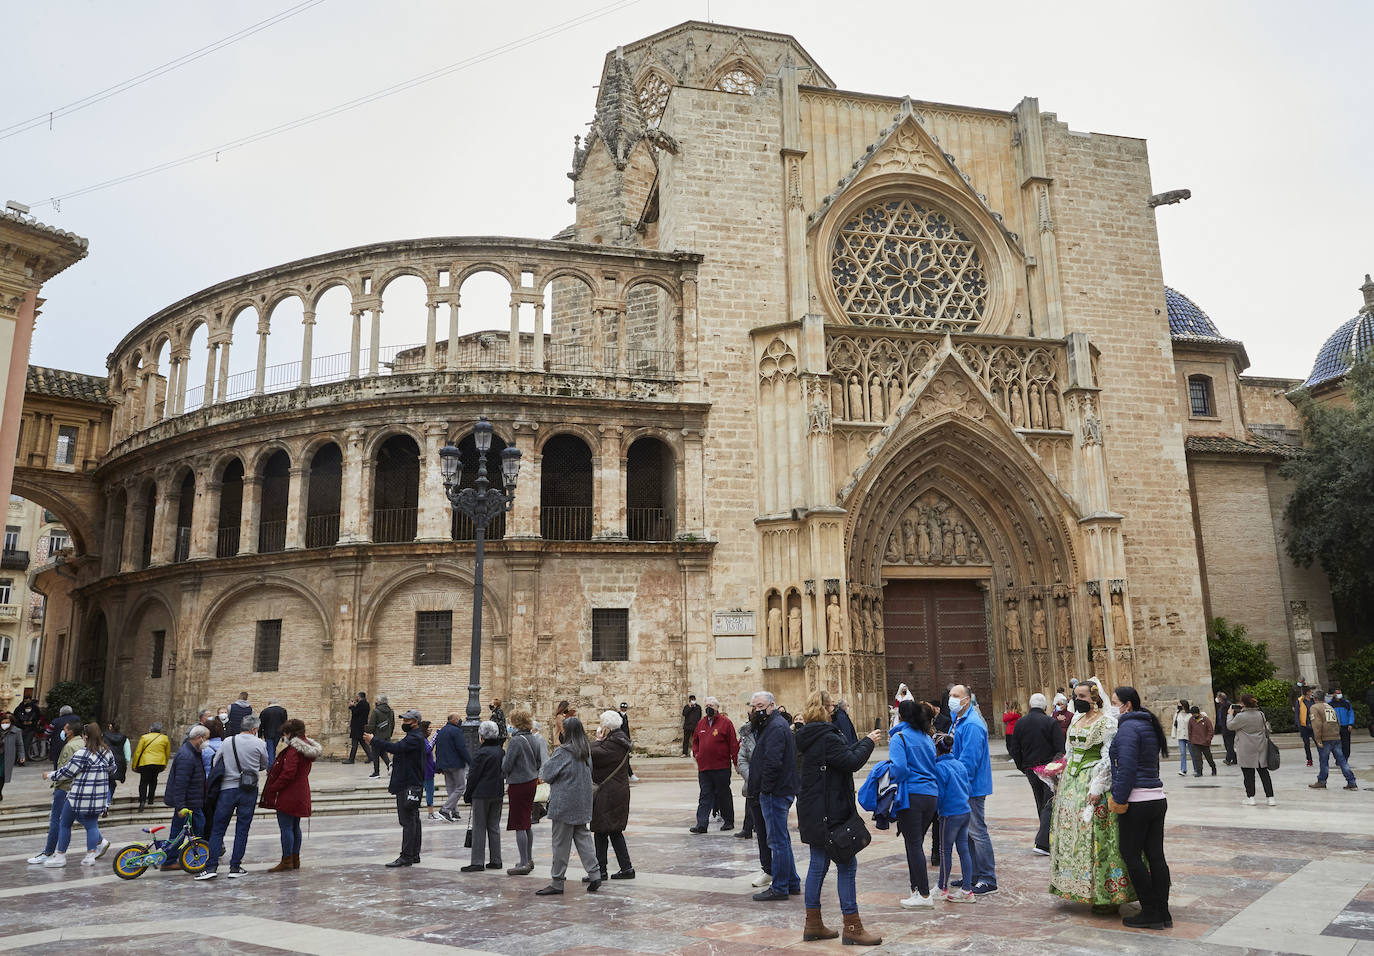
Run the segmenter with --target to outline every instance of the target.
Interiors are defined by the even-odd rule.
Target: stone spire
[[[1364,283],[1360,288],[1364,299],[1364,303],[1360,312],[1367,315],[1374,315],[1374,279],[1371,279],[1371,274],[1366,274]]]
[[[644,140],[656,147],[676,153],[678,144],[671,137],[649,126],[639,105],[637,91],[625,60],[623,47],[617,47],[615,55],[600,87],[596,112],[586,139],[580,148],[575,146],[573,178],[580,174],[590,152],[599,142],[609,153],[617,169],[624,170],[635,147]]]

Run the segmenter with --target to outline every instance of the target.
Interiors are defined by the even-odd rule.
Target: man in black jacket
[[[33,743],[41,720],[41,711],[38,705],[33,699],[33,690],[25,689],[23,701],[16,709],[13,716],[15,723],[21,731],[24,748],[22,756],[26,759],[31,756]]]
[[[1030,696],[1028,713],[1019,719],[1008,742],[1008,751],[1016,767],[1025,774],[1031,786],[1036,804],[1039,826],[1035,838],[1034,853],[1049,856],[1049,836],[1051,823],[1053,790],[1035,774],[1033,768],[1044,765],[1065,752],[1065,733],[1057,721],[1046,713],[1047,702],[1044,694],[1037,693]]]
[[[789,722],[778,709],[773,694],[761,690],[751,697],[751,720],[756,713],[766,715],[761,722],[755,724],[756,744],[750,760],[748,792],[758,795],[772,865],[764,869],[773,876],[771,885],[752,897],[757,901],[786,900],[790,894],[801,893],[801,883],[795,865],[787,816],[801,786],[795,738]]]
[[[362,745],[366,761],[370,762],[372,758],[368,746],[363,742],[363,738],[371,708],[364,692],[358,692],[349,707],[350,711],[350,736],[351,744],[349,756],[343,763],[348,764],[354,764],[358,746]]]
[[[276,751],[282,732],[282,728],[288,718],[288,711],[275,699],[269,699],[269,705],[259,713],[261,735],[267,746],[269,770],[274,760]]]
[[[425,755],[425,739],[420,727],[421,714],[418,710],[408,709],[400,717],[404,737],[394,742],[374,737],[364,732],[363,741],[377,752],[391,754],[396,758],[391,762],[389,792],[395,795],[399,822],[402,829],[402,844],[400,854],[396,860],[386,864],[388,868],[410,866],[420,862],[421,834],[420,804],[423,794]]]
[[[697,701],[695,695],[689,695],[688,702],[682,709],[683,732],[682,757],[690,756],[690,744],[696,728],[702,718],[702,710]]]

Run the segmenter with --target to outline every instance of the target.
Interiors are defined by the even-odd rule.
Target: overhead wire
[[[617,0],[609,4],[448,65],[305,116],[205,149],[29,204],[34,207],[49,205],[136,180],[213,156],[217,160],[220,155],[355,109],[442,78],[548,38],[638,4],[642,0]]]
[[[55,121],[134,88],[236,43],[282,22],[324,2],[324,0],[305,0],[290,8],[168,62],[60,107],[44,112],[24,121],[0,128],[0,141],[45,125],[50,126]]]

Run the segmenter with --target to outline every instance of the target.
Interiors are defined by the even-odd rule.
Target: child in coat
[[[937,800],[941,831],[941,856],[937,887],[944,892],[946,902],[973,903],[977,898],[972,892],[973,868],[968,841],[971,808],[970,803],[970,783],[965,766],[952,756],[953,738],[947,734],[937,734],[935,740],[937,757],[935,766],[938,789]],[[949,882],[952,859],[952,850],[959,855],[962,887],[950,889]]]

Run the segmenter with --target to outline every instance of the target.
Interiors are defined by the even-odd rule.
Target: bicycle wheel
[[[204,839],[196,838],[189,841],[187,845],[182,849],[179,860],[182,869],[191,874],[196,875],[203,871],[208,863],[209,855],[209,845]]]
[[[146,856],[147,846],[140,844],[131,844],[120,849],[113,859],[113,868],[115,875],[122,879],[131,880],[140,876],[148,867]]]

